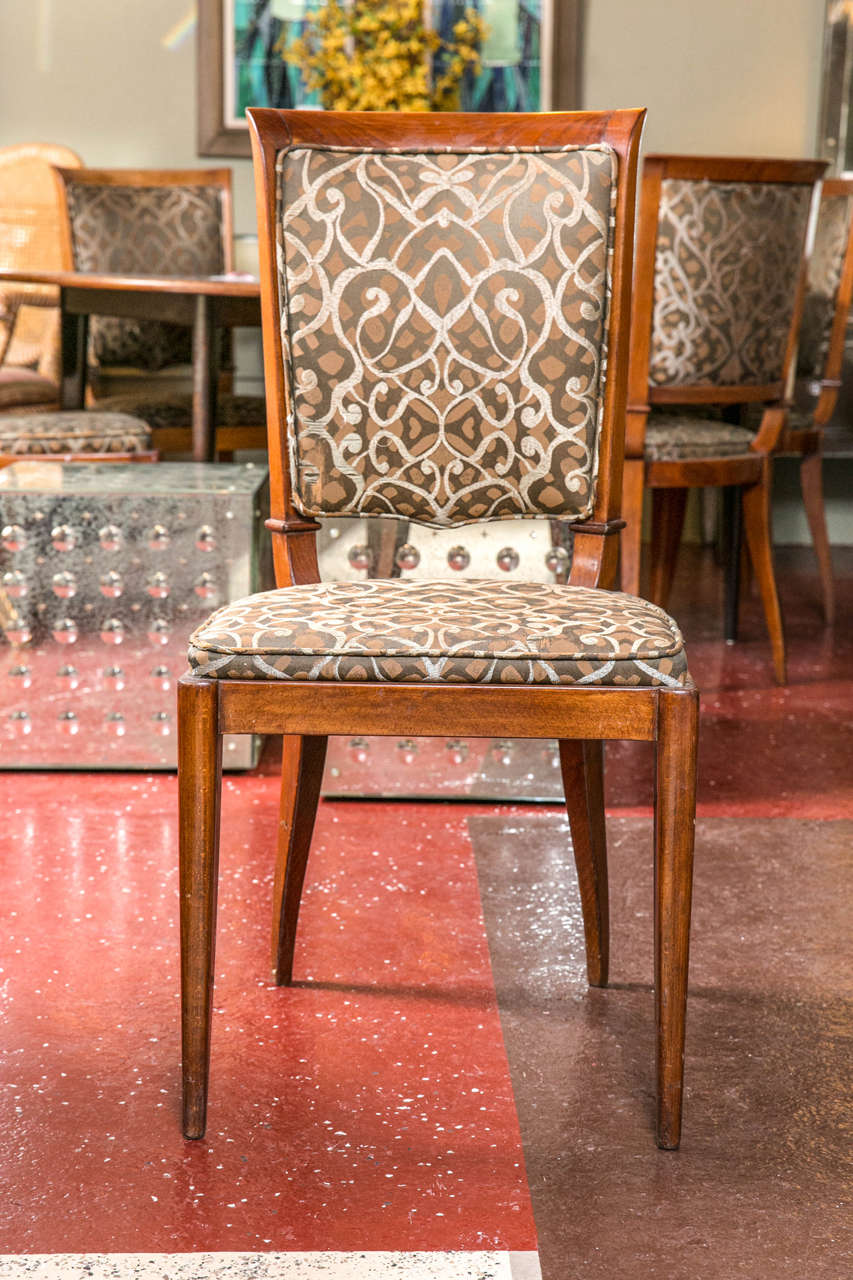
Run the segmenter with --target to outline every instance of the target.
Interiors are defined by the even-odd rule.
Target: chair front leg
[[[274,885],[272,935],[272,964],[274,981],[279,985],[289,984],[292,978],[293,960],[300,903],[320,793],[327,746],[327,737],[286,735],[283,739],[283,748],[278,850]]]
[[[179,806],[183,1103],[183,1130],[186,1138],[201,1138],[205,1131],[209,1068],[212,1001],[213,993],[221,786],[221,736],[218,725],[218,691],[216,683],[185,678],[178,685],[178,772]]]
[[[609,915],[608,882],[603,780],[603,742],[595,740],[560,740],[559,745],[562,776],[574,857],[578,878],[584,926],[588,981],[591,986],[606,987],[608,979],[609,955]]]
[[[696,763],[698,728],[698,695],[694,689],[662,692],[659,696],[656,759],[655,826],[655,979],[657,1091],[657,1143],[663,1149],[676,1149],[680,1142],[682,1105],[686,1001],[687,992],[695,812]]]

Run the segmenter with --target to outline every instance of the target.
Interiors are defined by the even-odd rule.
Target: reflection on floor
[[[582,933],[565,821],[559,806],[324,801],[312,857],[294,989],[270,987],[266,952],[277,783],[272,765],[227,780],[210,1126],[206,1141],[187,1145],[179,1136],[174,778],[131,775],[0,774],[5,812],[0,1082],[0,1276],[295,1278],[536,1280],[539,1254],[545,1279],[647,1277],[835,1280],[845,1272],[843,1093],[845,1073],[843,870],[852,842],[851,749],[853,560],[842,558],[841,616],[834,640],[820,628],[813,576],[794,570],[783,579],[793,682],[775,691],[757,606],[748,602],[740,645],[720,643],[716,575],[688,566],[672,608],[684,627],[705,709],[684,1144],[677,1155],[653,1147],[649,758],[634,747],[610,751],[613,989],[589,992],[584,980]]]

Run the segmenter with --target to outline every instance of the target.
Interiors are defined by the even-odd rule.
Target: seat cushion
[[[754,434],[751,430],[719,420],[686,414],[661,413],[650,415],[647,422],[644,453],[647,461],[677,461],[741,455],[749,453]]]
[[[0,416],[0,455],[18,455],[73,453],[136,453],[151,449],[150,432],[145,422],[125,414],[81,410],[77,411],[61,411],[37,414]]]
[[[252,595],[217,610],[190,638],[189,662],[196,675],[213,678],[424,683],[478,683],[564,685],[674,686],[683,684],[688,670],[682,638],[675,623],[659,608],[635,597],[601,590],[536,583],[466,580],[458,582],[389,580],[301,585]]]
[[[11,408],[36,404],[48,406],[59,401],[59,388],[57,384],[31,369],[12,366],[0,367],[0,409]]]
[[[158,395],[149,389],[147,393],[143,391],[107,397],[98,401],[98,407],[115,412],[131,413],[144,420],[152,430],[167,428],[190,428],[192,421],[192,394],[179,393]],[[217,397],[216,426],[227,426],[231,427],[264,425],[266,421],[266,407],[264,397],[224,393]]]

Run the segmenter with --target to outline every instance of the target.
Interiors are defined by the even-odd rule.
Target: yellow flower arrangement
[[[445,41],[426,22],[423,0],[329,0],[307,17],[302,36],[281,52],[285,60],[301,68],[309,91],[317,92],[324,107],[335,110],[444,111],[458,109],[461,83],[466,70],[479,71],[480,63],[479,47],[487,30],[481,16],[470,7],[453,27],[453,41]]]

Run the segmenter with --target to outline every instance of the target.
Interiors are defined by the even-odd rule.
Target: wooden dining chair
[[[762,599],[778,683],[786,681],[785,645],[773,567],[769,508],[770,458],[785,424],[784,399],[803,299],[806,233],[815,185],[825,166],[823,162],[650,155],[644,161],[636,251],[624,475],[621,585],[631,593],[640,589],[643,502],[646,487],[652,490],[651,598],[665,608],[673,578],[689,488],[718,486],[732,494],[732,520],[742,517],[749,552]],[[740,406],[762,405],[759,431],[740,424]]]
[[[801,492],[819,569],[825,621],[831,625],[835,619],[835,599],[831,552],[826,522],[822,479],[824,430],[835,409],[838,398],[848,319],[853,295],[853,179],[829,179],[822,183],[813,247],[809,259],[805,300],[798,341],[796,397],[777,446],[777,453],[800,455]]]
[[[280,985],[291,981],[296,930],[328,735],[503,735],[558,739],[583,910],[589,981],[607,984],[608,924],[602,744],[614,737],[655,743],[655,962],[659,1145],[679,1145],[693,837],[698,699],[677,625],[654,605],[611,591],[617,564],[636,166],[643,112],[516,115],[344,113],[250,109],[259,219],[274,554],[279,587],[224,606],[194,633],[178,695],[184,1132],[198,1138],[206,1127],[223,733],[283,733],[285,745],[274,911],[274,973]],[[569,584],[480,580],[319,582],[315,540],[319,518],[350,514],[449,527],[491,518],[558,517],[575,531]]]
[[[64,268],[90,273],[179,276],[219,275],[233,271],[232,183],[230,169],[173,170],[71,169],[56,168],[63,214]],[[94,316],[89,325],[89,356],[94,372],[95,404],[97,408],[135,414],[148,422],[160,451],[188,450],[191,446],[192,396],[189,371],[192,355],[192,335],[188,326],[141,318]],[[240,448],[266,448],[266,433],[263,397],[232,394],[229,371],[223,392],[217,398],[216,447],[220,453]],[[223,339],[223,367],[230,365],[230,333]]]

